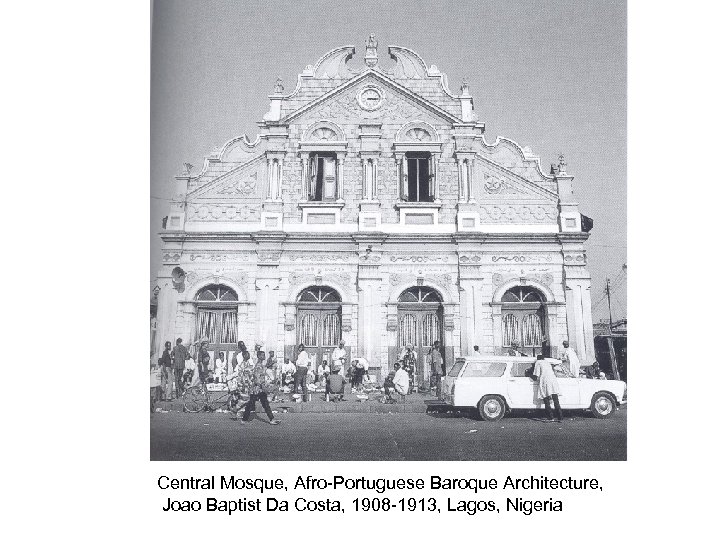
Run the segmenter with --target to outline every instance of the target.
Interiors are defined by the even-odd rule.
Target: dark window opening
[[[406,157],[407,167],[406,200],[410,202],[432,202],[433,200],[431,185],[430,158],[429,153],[421,152],[407,152]]]
[[[310,155],[309,187],[308,200],[313,201],[335,201],[337,198],[337,176],[336,169],[337,159],[335,153],[315,153]]]

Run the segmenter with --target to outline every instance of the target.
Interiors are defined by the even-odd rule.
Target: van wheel
[[[612,416],[617,409],[614,397],[607,392],[598,392],[593,398],[591,404],[590,409],[594,417],[600,419],[606,419]]]
[[[485,421],[497,421],[503,418],[506,412],[506,406],[504,401],[500,396],[490,395],[491,396],[486,396],[481,399],[477,407],[480,415]]]

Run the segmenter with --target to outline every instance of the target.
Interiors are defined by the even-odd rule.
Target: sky
[[[335,47],[355,44],[357,53],[350,65],[360,66],[368,34],[376,33],[381,67],[394,65],[387,54],[388,45],[407,46],[448,75],[451,91],[458,92],[463,77],[469,82],[477,119],[486,123],[485,139],[491,144],[500,135],[532,148],[546,173],[561,152],[565,156],[568,173],[575,176],[574,189],[582,213],[595,220],[587,245],[588,265],[593,281],[593,319],[608,319],[609,308],[604,285],[609,277],[613,321],[626,316],[627,199],[626,146],[626,10],[625,1],[601,0],[518,1],[502,2],[481,0],[427,1],[334,1],[155,0],[153,7],[151,81],[151,251],[150,288],[159,267],[161,243],[157,235],[162,217],[167,215],[174,179],[186,161],[200,169],[204,158],[213,148],[242,133],[254,139],[277,77],[282,77],[287,91],[292,89],[301,70]]]

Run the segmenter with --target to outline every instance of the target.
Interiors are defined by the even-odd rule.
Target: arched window
[[[537,289],[527,286],[516,286],[507,290],[501,298],[502,306],[502,347],[510,348],[513,342],[517,342],[525,354],[532,355],[542,352],[546,336],[545,330],[546,322],[546,314],[545,307],[546,299],[543,293]]]
[[[196,330],[196,338],[208,338],[211,346],[217,344],[231,344],[237,342],[237,307],[238,297],[236,292],[229,287],[217,284],[205,287],[197,293],[196,300],[198,307]]]
[[[429,287],[421,286],[417,286],[405,290],[399,297],[399,302],[433,302],[438,303],[442,302],[442,296],[436,290]]]
[[[315,286],[303,290],[298,296],[298,302],[312,302],[316,303],[337,302],[341,301],[340,296],[335,290],[329,287],[321,286]]]
[[[204,288],[199,291],[196,296],[196,300],[199,302],[238,302],[238,295],[229,287],[222,285],[212,285]]]
[[[332,349],[336,346],[341,339],[342,330],[341,326],[342,312],[341,295],[335,290],[326,286],[313,286],[305,289],[298,294],[297,301],[298,332],[297,337],[297,344],[304,344],[312,358],[314,354],[318,361],[326,353],[330,354]]]
[[[508,289],[503,295],[501,301],[504,302],[545,302],[544,294],[534,288],[519,286]]]

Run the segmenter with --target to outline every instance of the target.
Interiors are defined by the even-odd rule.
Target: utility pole
[[[608,303],[609,313],[609,333],[612,334],[612,323],[613,325],[612,318],[611,310],[610,295],[610,279],[606,277],[606,291]]]

